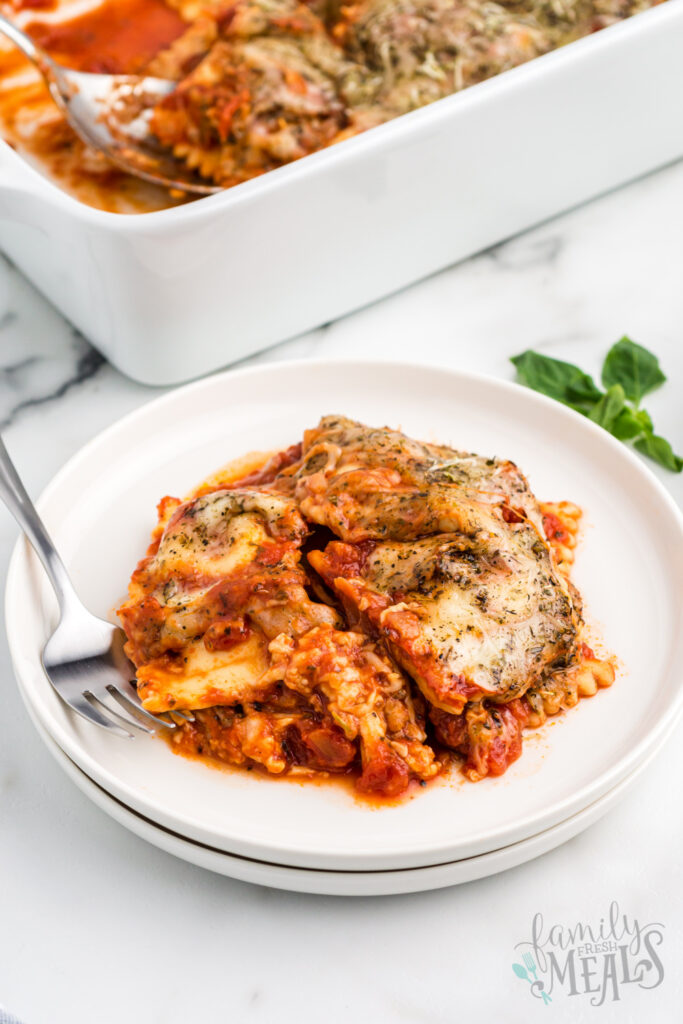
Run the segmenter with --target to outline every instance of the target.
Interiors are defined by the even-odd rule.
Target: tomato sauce
[[[260,467],[250,473],[231,482],[229,486],[235,488],[256,488],[266,486],[274,481],[278,474],[301,459],[302,451],[302,443],[297,443],[271,457]]]
[[[64,22],[32,22],[27,29],[34,41],[64,65],[81,70],[100,73],[138,73],[156,53],[170,45],[187,27],[187,23],[162,0],[106,0],[101,5],[79,16]]]
[[[85,148],[59,112],[42,80],[16,47],[0,39],[0,136],[22,156],[83,202],[103,210],[129,214],[161,209],[189,201],[186,197],[126,174]],[[134,73],[142,70],[145,63],[184,32],[188,25],[162,0],[105,0],[85,13],[69,18],[67,3],[62,20],[42,19],[43,12],[56,7],[58,18],[63,4],[45,0],[14,0],[13,9],[32,18],[27,25],[22,22],[22,27],[59,62],[77,69],[99,72]]]
[[[566,544],[570,538],[569,533],[558,516],[553,513],[547,513],[543,515],[543,524],[546,537],[550,542],[557,541],[561,543]]]
[[[241,775],[246,771],[270,786],[287,784],[307,789],[312,786],[334,789],[341,788],[355,804],[370,811],[375,811],[391,807],[398,807],[412,800],[428,786],[433,786],[436,780],[427,782],[411,779],[407,788],[397,797],[380,796],[375,793],[360,792],[356,786],[357,771],[354,766],[333,773],[317,772],[291,774],[287,772],[278,775],[272,774],[256,764],[238,766],[225,760],[209,756],[204,751],[199,752],[188,728],[184,726],[169,735],[163,734],[160,738],[167,743],[173,753],[210,769]],[[446,761],[449,755],[447,751],[442,757]],[[449,777],[449,782],[457,781],[455,777]],[[443,776],[437,776],[438,780],[443,781]]]
[[[32,10],[39,10],[43,11],[52,10],[57,6],[57,0],[13,0],[12,6],[15,11]]]

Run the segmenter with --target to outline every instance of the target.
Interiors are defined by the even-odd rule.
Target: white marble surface
[[[683,819],[678,780],[683,776],[683,725],[618,808],[584,834],[538,861],[478,883],[422,895],[358,900],[305,897],[254,887],[211,875],[149,847],[103,815],[65,777],[42,746],[18,699],[4,637],[0,642],[3,706],[0,746],[0,1001],[30,1024],[179,1024],[187,1021],[242,1022],[392,1021],[437,1024],[462,1020],[526,1024],[536,1014],[559,1021],[679,1021],[683,993],[683,895],[680,872]],[[345,319],[263,353],[254,361],[347,355],[414,358],[512,377],[507,356],[533,346],[596,371],[608,346],[625,331],[658,353],[670,382],[647,401],[659,430],[683,450],[683,165],[679,163]],[[112,371],[14,269],[0,261],[0,416],[8,446],[32,494],[37,494],[63,462],[95,433],[155,394]],[[533,915],[540,911],[549,924],[597,923],[615,899],[632,920],[663,922],[663,982],[649,992],[632,983],[595,1008],[586,995],[557,994],[551,1006],[543,1007],[511,970],[515,944],[529,937]],[[4,509],[0,511],[0,561],[3,577],[17,530]],[[679,503],[683,504],[683,477],[655,470]]]

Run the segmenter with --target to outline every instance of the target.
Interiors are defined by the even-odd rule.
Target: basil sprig
[[[637,450],[673,472],[682,472],[683,458],[675,454],[669,442],[655,434],[651,418],[645,409],[639,408],[643,397],[667,381],[656,355],[624,336],[609,350],[602,367],[601,380],[605,390],[601,390],[590,376],[575,365],[528,350],[510,359],[516,368],[518,382],[557,400],[589,418],[620,440],[632,442]]]

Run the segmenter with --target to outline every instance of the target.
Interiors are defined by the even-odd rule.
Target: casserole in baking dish
[[[12,0],[33,39],[65,66],[92,72],[153,75],[177,83],[171,95],[129,97],[130,115],[137,118],[145,107],[151,136],[201,183],[229,188],[487,79],[654,6],[664,0],[361,0],[347,5],[338,0],[156,0],[101,0],[83,5],[73,0],[61,0],[53,20],[35,20],[36,0]],[[124,212],[174,205],[169,191],[144,189],[80,142],[54,104],[41,79],[13,47],[0,62],[0,123],[7,139],[23,153],[38,160],[57,182],[82,200],[103,209]],[[56,0],[38,0],[40,8],[55,6]]]
[[[244,182],[216,196],[139,216],[120,216],[90,208],[59,189],[3,144],[0,149],[0,234],[3,249],[61,309],[121,370],[144,382],[166,384],[196,376],[353,309],[589,197],[683,154],[683,69],[678,58],[683,37],[683,10],[673,1],[356,136]]]

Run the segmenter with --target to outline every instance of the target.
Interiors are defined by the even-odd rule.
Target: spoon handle
[[[57,595],[61,609],[66,598],[74,594],[72,585],[65,567],[45,527],[23,485],[6,449],[3,441],[0,436],[0,497],[14,517],[30,541],[44,567]]]
[[[0,32],[10,39],[24,54],[29,60],[38,65],[48,57],[33,41],[30,37],[4,16],[0,15]]]

